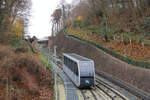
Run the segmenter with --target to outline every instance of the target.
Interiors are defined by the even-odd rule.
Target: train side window
[[[74,69],[76,70],[74,72],[77,76],[76,71],[77,73],[77,63],[75,61],[74,65]]]
[[[68,66],[70,70],[71,68],[71,61],[72,60],[68,59]]]
[[[74,72],[76,75],[76,62],[74,62]]]
[[[70,70],[70,62],[68,58],[67,57],[68,61],[68,67]]]
[[[74,74],[75,72],[75,62],[73,60],[72,64]]]
[[[72,71],[74,74],[74,67],[73,62],[72,60],[71,69],[72,67]]]
[[[67,57],[64,56],[64,63],[67,67]]]
[[[76,72],[76,62],[73,62],[73,68],[75,74]]]
[[[70,62],[68,58],[67,59],[67,66],[70,70]]]
[[[66,58],[67,57],[63,56],[63,60],[64,62],[62,63],[66,64]]]
[[[68,68],[69,66],[69,64],[68,59],[69,58],[65,57],[65,64]]]
[[[73,64],[71,59],[70,61],[70,65],[72,72],[73,70],[73,65],[72,67]]]
[[[75,72],[77,76],[79,75],[78,68],[77,62],[76,64],[76,72]]]
[[[78,75],[78,67],[76,62],[72,61],[72,72],[77,75]]]
[[[78,67],[76,62],[74,61],[73,61],[65,56],[64,57],[64,63],[66,66],[67,67],[75,74],[78,76]]]

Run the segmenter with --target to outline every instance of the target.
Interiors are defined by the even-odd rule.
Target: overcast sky
[[[41,39],[43,38],[51,35],[51,30],[50,17],[53,12],[56,8],[60,1],[61,0],[32,0],[32,8],[30,22],[29,30],[30,36],[35,36]],[[65,0],[69,3],[70,3],[73,1],[71,0]]]

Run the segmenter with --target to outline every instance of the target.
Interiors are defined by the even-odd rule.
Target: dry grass
[[[3,90],[1,91],[0,92],[0,100],[4,100],[8,98],[10,100],[14,100],[18,99],[25,100],[47,100],[47,99],[52,100],[53,98],[53,90],[52,85],[53,87],[53,81],[50,73],[42,63],[38,55],[30,55],[27,53],[16,53],[12,52],[7,48],[9,47],[1,46],[0,53],[0,61],[1,59],[0,66],[0,90]]]
[[[9,56],[13,53],[9,50],[9,47],[2,45],[0,45],[0,60],[4,59],[4,58]]]
[[[29,52],[29,48],[24,46],[20,46],[22,47],[19,47],[15,49],[15,53],[25,53]]]
[[[77,36],[85,40],[89,40],[102,46],[107,49],[112,51],[125,57],[127,57],[133,60],[139,61],[143,61],[150,62],[150,46],[145,45],[143,48],[142,44],[140,44],[136,42],[132,42],[132,44],[129,43],[125,45],[126,44],[122,43],[123,42],[119,40],[118,42],[118,40],[114,41],[115,40],[110,40],[109,42],[105,42],[103,36],[102,36],[98,34],[93,34],[89,32],[85,31],[82,31],[82,30],[75,28],[71,27],[66,30],[70,33],[69,34]]]

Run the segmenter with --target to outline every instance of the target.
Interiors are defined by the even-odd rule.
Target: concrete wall
[[[62,53],[62,52],[67,53],[76,53],[83,56],[87,57],[94,60],[95,64],[96,70],[102,71],[111,75],[124,81],[145,91],[150,93],[150,70],[140,68],[136,67],[133,66],[123,62],[107,54],[101,50],[95,47],[88,44],[72,38],[66,36],[62,33],[61,33],[57,35],[54,41],[55,45],[57,45],[57,52]]]

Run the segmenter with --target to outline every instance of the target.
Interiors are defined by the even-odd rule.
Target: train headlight
[[[86,82],[84,83],[89,84],[89,81],[87,80],[84,81]]]

